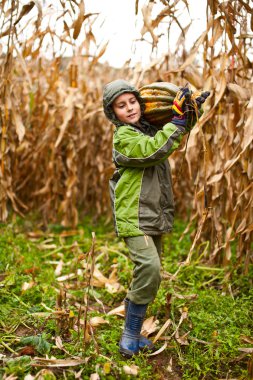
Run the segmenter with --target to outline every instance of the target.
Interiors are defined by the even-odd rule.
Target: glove
[[[190,100],[187,105],[186,113],[187,115],[187,123],[185,127],[187,131],[191,130],[194,125],[195,125],[197,121],[201,116],[203,112],[201,108],[202,105],[206,100],[210,93],[209,91],[196,91],[191,94]]]
[[[185,109],[185,101],[190,98],[191,94],[191,93],[190,89],[186,86],[184,87],[179,89],[173,102],[172,109],[173,117],[171,121],[171,122],[179,126],[185,127],[187,122],[187,121],[186,117],[184,113]]]
[[[186,86],[181,88],[180,88],[176,95],[176,96],[173,102],[172,109],[174,115],[176,116],[180,115],[181,117],[184,113],[185,104],[185,100],[191,96],[191,92],[189,88]]]
[[[192,101],[194,105],[195,101],[199,110],[200,109],[202,104],[206,101],[207,97],[211,94],[210,93],[209,91],[200,92],[202,91],[197,91],[193,93],[192,93],[191,97],[191,101]]]

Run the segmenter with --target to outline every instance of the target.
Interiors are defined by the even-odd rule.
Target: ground
[[[164,238],[162,284],[155,301],[147,310],[146,332],[151,339],[156,339],[156,334],[160,334],[155,347],[161,352],[151,357],[145,352],[129,360],[124,359],[118,352],[118,343],[123,326],[122,303],[131,278],[132,265],[127,256],[127,250],[123,242],[115,236],[111,223],[101,220],[95,223],[87,217],[76,229],[64,228],[59,225],[42,226],[32,217],[24,219],[14,218],[1,226],[0,247],[0,356],[1,363],[0,379],[127,379],[131,378],[161,380],[196,379],[252,379],[253,345],[252,316],[253,294],[252,287],[253,271],[251,262],[246,273],[242,263],[238,264],[234,253],[230,266],[224,267],[214,266],[199,260],[201,248],[195,248],[190,265],[181,265],[187,257],[191,244],[190,231],[180,242],[180,237],[186,226],[186,222],[178,221],[172,234]]]

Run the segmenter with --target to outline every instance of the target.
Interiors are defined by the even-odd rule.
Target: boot
[[[146,350],[153,351],[154,349],[154,345],[151,340],[148,339],[142,335],[140,335],[139,340],[139,349],[142,351],[148,351]],[[125,318],[127,318],[128,308],[129,303],[129,299],[125,298],[124,303],[125,301]]]
[[[143,321],[146,311],[148,305],[139,305],[134,303],[129,300],[128,307],[128,311],[125,320],[125,325],[123,333],[120,342],[119,347],[120,345],[119,351],[124,357],[130,358],[134,355],[138,353],[140,349],[139,344],[140,333]]]

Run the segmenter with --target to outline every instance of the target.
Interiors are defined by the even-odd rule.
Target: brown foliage
[[[95,14],[85,14],[85,1],[62,3],[61,13],[56,21],[63,29],[62,34],[49,27],[42,29],[41,24],[44,14],[38,2],[30,2],[21,9],[17,0],[2,3],[2,22],[1,37],[6,45],[6,50],[1,58],[0,78],[1,114],[0,145],[0,219],[6,222],[10,206],[16,212],[22,214],[31,210],[39,210],[45,223],[60,220],[63,225],[77,225],[79,214],[108,215],[110,211],[108,181],[113,169],[111,158],[111,144],[113,129],[103,115],[101,97],[103,84],[117,77],[128,78],[139,87],[158,80],[167,81],[180,85],[189,82],[193,89],[211,90],[212,95],[205,107],[205,113],[191,133],[186,148],[174,153],[170,160],[173,171],[175,196],[178,212],[186,217],[186,210],[191,209],[191,222],[196,224],[195,237],[210,241],[209,258],[225,264],[231,259],[231,241],[237,240],[237,256],[239,261],[244,260],[246,271],[252,255],[253,215],[253,161],[252,157],[253,137],[253,117],[252,64],[250,60],[250,51],[252,44],[252,13],[250,1],[207,1],[207,27],[191,47],[184,47],[184,37],[190,32],[189,25],[183,29],[177,18],[179,5],[189,6],[186,0],[176,1],[171,7],[163,0],[164,9],[152,19],[152,3],[142,9],[143,21],[142,35],[150,34],[155,48],[159,40],[159,24],[168,22],[168,31],[172,23],[177,23],[182,32],[177,45],[181,48],[173,55],[169,52],[145,69],[138,68],[117,70],[98,63],[108,44],[97,46],[97,55],[91,55],[91,46],[97,43],[92,31]],[[47,38],[51,38],[51,47],[62,54],[53,53],[51,59],[46,59],[41,52]],[[33,21],[32,33],[28,33],[26,39],[19,37],[28,25],[23,22],[37,8]],[[63,53],[65,46],[72,46],[73,56],[67,59]],[[56,39],[61,45],[55,49]],[[136,14],[139,5],[136,0]]]

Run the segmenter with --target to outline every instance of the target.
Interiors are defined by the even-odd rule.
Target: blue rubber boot
[[[124,356],[130,359],[133,355],[138,354],[139,350],[140,350],[139,345],[140,332],[145,315],[146,311],[148,305],[142,305],[136,304],[129,300],[128,306],[128,310],[127,314],[125,318],[125,325],[124,329],[119,345],[119,352]]]
[[[155,347],[151,340],[148,339],[142,335],[140,335],[139,340],[139,349],[142,351],[153,351]],[[129,299],[125,298],[125,318],[127,317],[128,311]]]

